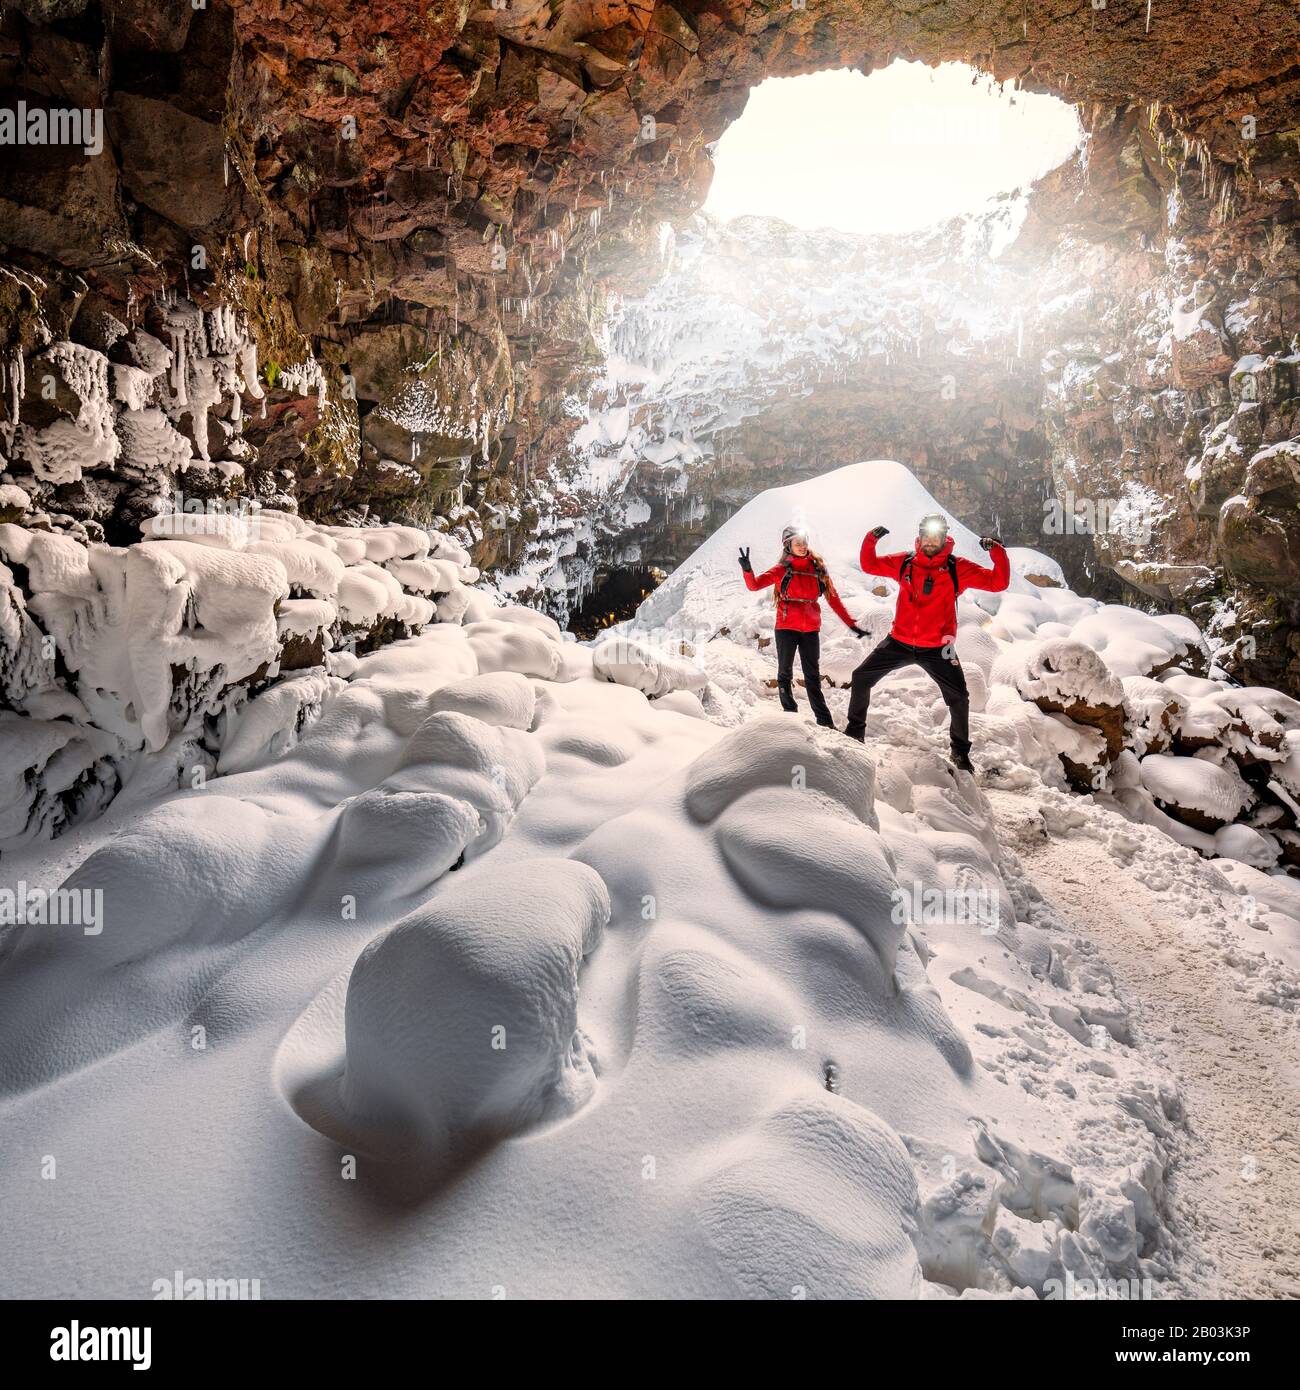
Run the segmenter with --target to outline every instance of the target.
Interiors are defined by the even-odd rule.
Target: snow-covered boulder
[[[704,671],[687,657],[632,637],[616,636],[602,642],[592,651],[593,673],[596,678],[642,690],[651,699],[677,691],[697,692],[703,689],[707,679]]]
[[[1148,753],[1163,753],[1169,751],[1186,705],[1172,686],[1146,676],[1126,676],[1121,679],[1129,720],[1128,735],[1133,753],[1140,758]]]
[[[1066,773],[1077,786],[1096,789],[1098,769],[1104,764],[1113,763],[1124,746],[1125,718],[1123,686],[1094,649],[1082,643],[1059,638],[1015,642],[1005,649],[992,665],[991,682],[1009,686],[1023,699],[1031,702],[1046,715],[1057,716],[1100,735],[1100,741],[1089,740],[1091,752],[1084,753],[1086,745],[1077,741],[1072,751],[1059,750]]]
[[[1220,766],[1205,758],[1152,754],[1140,759],[1142,784],[1160,806],[1185,823],[1197,829],[1212,833],[1233,822],[1255,799],[1254,794],[1232,765]]]
[[[1199,630],[1187,619],[1178,624],[1169,624],[1128,607],[1108,604],[1073,625],[1071,635],[1073,639],[1090,647],[1103,657],[1109,670],[1120,677],[1156,674],[1176,664],[1199,646]]]
[[[1266,870],[1275,866],[1280,858],[1280,848],[1275,838],[1242,824],[1231,824],[1220,829],[1214,833],[1215,851],[1219,856],[1235,860],[1261,870]]]
[[[599,941],[610,916],[609,895],[599,875],[588,866],[564,859],[516,862],[466,892],[453,883],[366,948],[352,969],[346,1000],[346,1070],[340,1088],[343,1105],[352,1118],[389,1138],[442,1154],[515,1133],[546,1116],[569,1113],[591,1096],[595,1083],[589,1042],[578,1026],[578,967]]]

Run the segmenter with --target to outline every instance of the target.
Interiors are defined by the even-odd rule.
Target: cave
[[[142,1298],[153,1288],[254,1282],[287,1299],[608,1297],[974,1299],[1022,1332],[1039,1298],[1134,1298],[1294,1298],[1299,1247],[1286,1183],[1296,1167],[1300,912],[1300,266],[1300,11],[1293,0],[245,0],[7,0],[0,23],[0,1122],[32,1163],[0,1166],[7,1230],[0,1296]],[[956,202],[938,198],[982,162],[890,150],[892,192],[844,187],[871,159],[855,130],[802,124],[752,150],[749,201],[726,172],[727,150],[774,95],[895,82],[908,73],[1071,122],[1069,142]],[[63,1181],[56,1224],[31,1183],[102,1162],[105,1182]],[[296,1367],[359,1347],[342,1312]],[[915,661],[866,672],[900,643]]]
[[[582,639],[590,639],[606,628],[632,619],[643,600],[651,594],[663,577],[663,571],[657,567],[637,564],[620,566],[598,572],[594,577],[592,589],[570,615],[567,629]]]

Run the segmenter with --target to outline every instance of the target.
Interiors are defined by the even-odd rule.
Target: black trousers
[[[822,691],[819,664],[820,641],[818,631],[806,632],[777,628],[775,638],[778,667],[778,692],[783,710],[792,712],[798,709],[793,693],[793,664],[796,650],[800,657],[808,701],[818,723],[832,727],[833,721]]]
[[[852,737],[863,740],[871,689],[890,672],[911,665],[920,666],[938,685],[950,714],[950,742],[955,754],[968,754],[970,749],[969,726],[969,695],[961,665],[955,658],[945,657],[945,647],[912,647],[888,635],[854,671],[851,681],[851,691],[845,732]]]

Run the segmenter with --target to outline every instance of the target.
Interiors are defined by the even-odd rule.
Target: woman
[[[820,599],[824,595],[835,613],[860,638],[867,634],[857,626],[844,607],[820,557],[809,550],[807,535],[796,527],[786,527],[782,534],[782,557],[776,565],[755,577],[747,548],[740,549],[739,561],[747,588],[752,592],[774,585],[776,608],[775,638],[778,663],[778,691],[783,711],[796,712],[798,708],[792,693],[794,652],[799,651],[808,699],[819,726],[835,727],[822,691],[819,664]]]

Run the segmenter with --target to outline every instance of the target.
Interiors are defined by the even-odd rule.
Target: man
[[[952,555],[953,544],[944,515],[935,513],[923,517],[913,551],[877,556],[877,542],[889,529],[876,526],[864,539],[859,562],[864,572],[896,579],[900,587],[893,626],[889,634],[853,672],[846,734],[863,742],[871,689],[887,674],[904,666],[919,665],[938,685],[950,713],[950,737],[953,763],[958,769],[971,772],[968,689],[954,645],[957,631],[956,601],[959,593],[969,588],[1000,593],[1009,583],[1010,570],[1008,554],[997,537],[981,536],[980,545],[993,556],[991,570]]]

